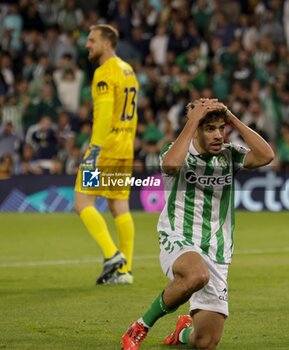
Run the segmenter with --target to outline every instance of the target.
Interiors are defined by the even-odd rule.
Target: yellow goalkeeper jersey
[[[92,86],[92,94],[94,106],[93,115],[93,127],[91,140],[91,144],[103,147],[101,152],[103,157],[123,159],[133,159],[134,139],[137,122],[137,106],[138,84],[135,74],[131,66],[118,57],[112,57],[95,70]]]

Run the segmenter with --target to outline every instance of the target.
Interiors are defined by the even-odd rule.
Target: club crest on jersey
[[[100,81],[97,83],[96,90],[98,94],[105,94],[107,93],[109,89],[108,84],[104,81]]]
[[[225,156],[221,155],[217,157],[214,157],[212,161],[212,165],[215,167],[227,168],[228,164],[228,163]]]
[[[232,174],[228,174],[223,176],[205,175],[197,175],[194,171],[190,170],[189,170],[185,172],[184,176],[186,181],[193,184],[196,183],[205,186],[219,186],[230,185],[232,182]]]
[[[221,155],[223,156],[220,156],[218,160],[219,164],[222,168],[226,168],[228,165],[227,161],[225,157],[226,156]]]

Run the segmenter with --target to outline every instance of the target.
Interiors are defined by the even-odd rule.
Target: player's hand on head
[[[219,102],[218,103],[218,99],[214,99],[202,98],[204,99],[200,99],[188,104],[187,107],[187,115],[188,119],[194,118],[200,121],[201,119],[205,117],[206,114],[212,111],[221,109],[223,108],[223,104]]]
[[[193,103],[209,103],[218,102],[218,98],[201,98],[197,100]]]
[[[84,159],[83,157],[82,163],[81,161],[82,166],[93,169],[95,169],[97,164],[97,159],[101,148],[100,147],[95,145],[91,145],[89,148],[89,152],[87,156]]]
[[[221,102],[218,102],[214,105],[216,106],[216,110],[219,110],[225,112],[223,113],[227,113],[228,109],[226,105],[225,104]]]

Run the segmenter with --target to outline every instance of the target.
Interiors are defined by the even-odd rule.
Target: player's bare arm
[[[274,153],[272,149],[268,143],[258,134],[239,120],[230,110],[226,109],[226,112],[232,126],[239,132],[250,149],[250,150],[246,156],[244,162],[244,168],[254,168],[258,167],[263,166],[270,163],[274,158]]]
[[[223,104],[219,103],[216,99],[201,99],[188,105],[187,112],[188,121],[180,134],[172,146],[164,157],[163,162],[163,168],[164,172],[170,175],[175,175],[179,171],[182,166],[187,153],[194,134],[198,127],[201,120],[205,117],[207,113],[212,111],[224,108]]]

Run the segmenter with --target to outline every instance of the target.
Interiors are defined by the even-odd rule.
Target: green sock
[[[180,333],[179,338],[180,342],[184,344],[188,344],[189,342],[189,338],[191,331],[192,333],[193,328],[191,327],[187,328],[184,328]]]
[[[163,292],[158,295],[158,296],[153,302],[150,307],[147,311],[142,318],[144,322],[147,326],[152,327],[157,320],[163,316],[169,313],[173,312],[178,308],[172,309],[170,308],[164,304],[163,297],[162,298]]]

